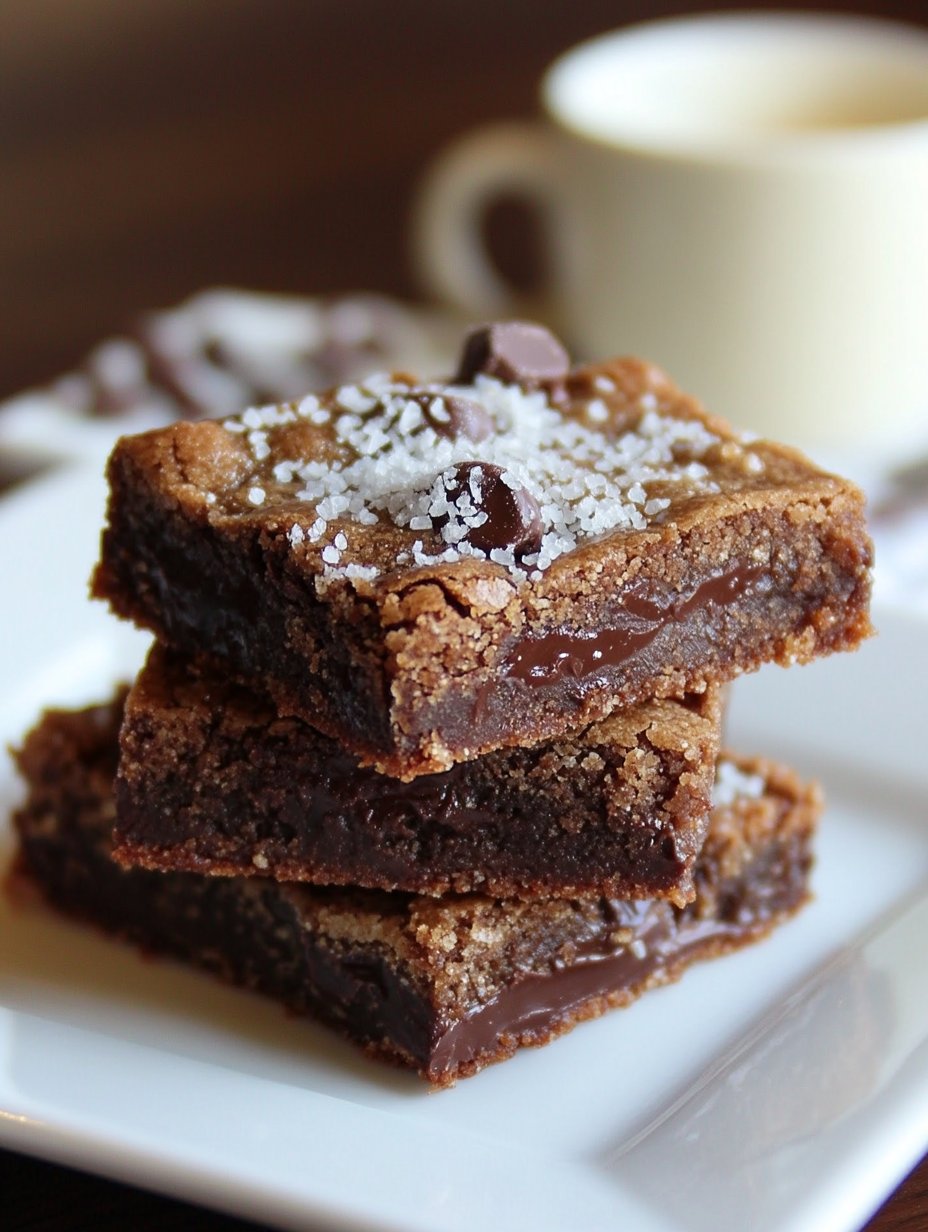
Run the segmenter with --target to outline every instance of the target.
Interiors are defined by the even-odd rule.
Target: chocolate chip
[[[444,481],[448,502],[457,506],[458,512],[455,525],[463,524],[467,528],[463,538],[473,546],[487,553],[494,549],[510,549],[519,556],[539,551],[543,532],[543,526],[539,506],[533,495],[521,485],[512,486],[504,480],[502,467],[482,462],[463,462],[453,468],[453,475]],[[478,514],[485,513],[487,517],[477,526],[466,525],[472,516],[465,512],[471,505]]]
[[[533,386],[541,383],[562,381],[569,371],[570,363],[566,350],[554,335],[541,325],[527,322],[509,321],[490,324],[475,328],[466,335],[460,366],[455,381],[464,384],[470,384],[478,373],[482,373],[505,382]]]
[[[466,438],[473,442],[478,443],[490,437],[494,429],[493,418],[483,406],[471,399],[456,395],[448,395],[438,389],[433,391],[417,392],[410,396],[421,406],[425,421],[439,436],[447,439]]]

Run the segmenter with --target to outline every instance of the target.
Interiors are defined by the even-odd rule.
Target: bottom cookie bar
[[[696,867],[697,898],[683,909],[662,901],[576,900],[504,901],[471,894],[433,898],[405,894],[276,883],[269,880],[121,870],[110,858],[112,791],[122,699],[87,711],[47,713],[16,756],[30,792],[14,820],[20,839],[20,866],[54,906],[157,951],[182,958],[326,1022],[373,1053],[412,1068],[439,1087],[513,1054],[521,1045],[539,1045],[612,1007],[625,1005],[650,987],[676,979],[691,961],[718,955],[758,939],[807,900],[811,838],[822,806],[817,788],[801,785],[789,770],[761,760],[721,758],[709,836]]]

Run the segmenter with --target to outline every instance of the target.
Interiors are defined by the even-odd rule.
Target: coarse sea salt
[[[712,793],[712,807],[731,806],[738,798],[758,799],[764,795],[765,781],[761,775],[746,773],[734,763],[724,758],[719,761]]]
[[[516,580],[537,579],[551,563],[586,539],[616,529],[643,529],[662,516],[671,503],[666,491],[679,483],[704,495],[719,490],[701,459],[720,439],[700,422],[658,413],[656,396],[648,390],[638,400],[643,413],[634,429],[615,436],[593,426],[610,418],[603,396],[592,397],[575,417],[564,416],[544,394],[479,374],[470,386],[434,387],[430,411],[434,423],[445,423],[448,399],[457,396],[479,403],[490,416],[495,432],[478,443],[463,435],[440,435],[422,414],[422,389],[382,375],[339,388],[326,402],[311,394],[295,405],[252,408],[224,423],[229,432],[245,436],[255,469],[248,498],[255,505],[280,498],[305,502],[316,516],[308,531],[290,535],[291,544],[320,543],[327,576],[376,577],[376,565],[357,559],[365,538],[352,545],[352,562],[344,561],[351,524],[373,525],[382,520],[415,533],[432,532],[408,547],[408,558],[418,564],[488,558],[506,568]],[[488,519],[480,507],[482,474],[476,467],[463,488],[454,469],[467,462],[498,466],[504,484],[529,491],[539,504],[542,527],[540,550],[518,558],[505,545],[486,552],[469,543],[468,534]],[[329,426],[337,449],[334,458],[274,457],[270,430],[298,419]],[[613,382],[598,377],[597,394],[609,394]],[[268,497],[264,487],[272,476],[276,490]],[[653,485],[660,485],[660,495],[649,493]]]

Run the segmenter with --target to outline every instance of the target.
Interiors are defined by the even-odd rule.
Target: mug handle
[[[552,322],[570,234],[565,198],[562,191],[563,174],[557,175],[559,137],[541,123],[509,122],[486,127],[461,139],[442,155],[428,173],[420,191],[413,218],[414,257],[425,284],[434,296],[471,316],[487,319],[523,314]],[[504,193],[527,199],[539,211],[551,277],[543,296],[531,299],[517,294],[492,263],[481,234],[481,222],[487,206]]]

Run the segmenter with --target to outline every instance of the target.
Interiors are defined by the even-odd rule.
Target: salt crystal
[[[468,532],[487,520],[482,508],[483,463],[497,467],[509,488],[525,487],[540,502],[543,546],[532,560],[488,555],[518,580],[539,573],[585,538],[619,528],[644,528],[671,505],[667,490],[681,483],[702,494],[718,489],[700,458],[719,439],[702,423],[659,414],[657,396],[649,389],[638,399],[643,412],[637,425],[619,436],[605,434],[593,425],[610,415],[604,398],[592,398],[584,418],[564,417],[540,389],[528,391],[479,373],[472,384],[435,393],[428,412],[439,423],[448,415],[446,396],[462,395],[482,405],[494,422],[494,434],[478,444],[464,436],[440,437],[424,420],[420,397],[410,398],[410,386],[380,373],[357,385],[342,385],[329,405],[311,394],[294,406],[252,408],[225,425],[232,434],[247,431],[255,463],[264,459],[269,426],[300,418],[321,422],[334,419],[334,437],[341,452],[331,459],[297,458],[279,461],[268,469],[277,485],[287,487],[299,479],[301,490],[286,492],[315,509],[316,521],[307,536],[313,543],[323,538],[333,517],[373,526],[383,519],[414,532],[433,532],[410,548],[410,558],[418,563],[489,557],[468,542]],[[598,394],[614,393],[614,382],[606,376],[593,381]],[[454,479],[463,463],[472,463],[463,493]],[[660,483],[662,496],[650,497],[651,484]],[[450,502],[449,484],[458,490]]]
[[[379,575],[379,571],[377,567],[373,566],[365,566],[354,563],[351,563],[345,566],[344,572],[346,577],[355,580],[372,580]]]
[[[766,786],[763,776],[744,772],[732,761],[724,758],[719,760],[712,795],[712,805],[717,808],[732,805],[738,798],[757,799],[763,796]]]
[[[347,410],[360,414],[364,414],[374,408],[377,404],[377,399],[365,392],[358,386],[347,385],[339,388],[336,394],[336,401]]]
[[[302,417],[306,418],[310,418],[322,408],[319,399],[314,395],[307,395],[297,404],[297,414]],[[328,413],[326,410],[326,419],[328,419]]]
[[[647,501],[644,507],[644,511],[647,516],[651,517],[655,516],[670,506],[670,500],[666,498],[656,498]]]

